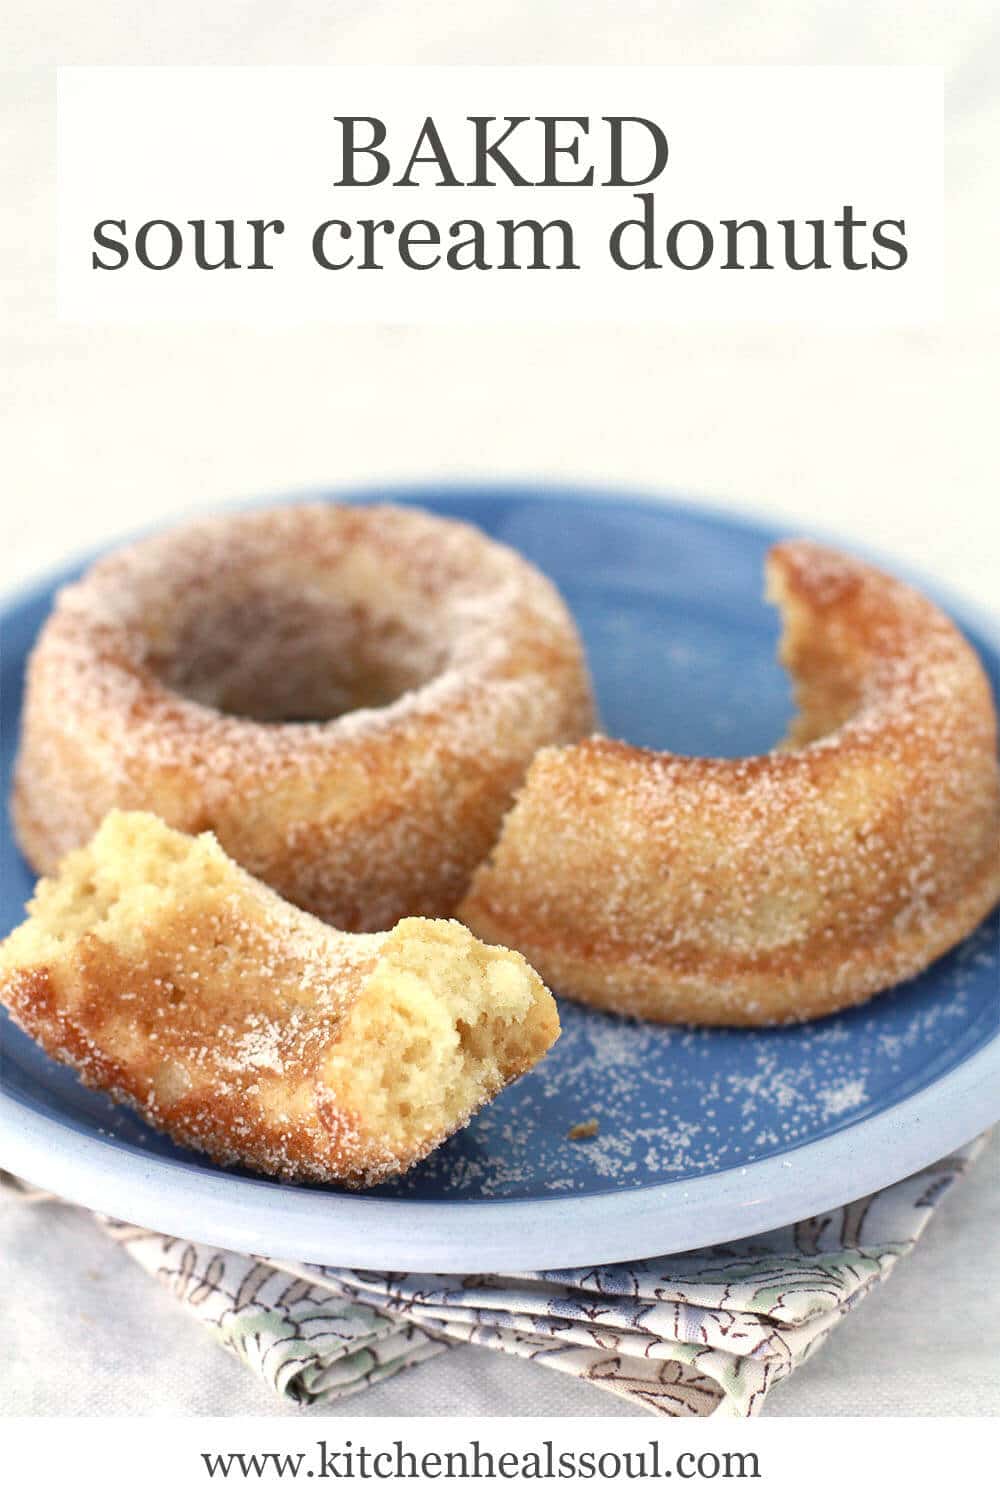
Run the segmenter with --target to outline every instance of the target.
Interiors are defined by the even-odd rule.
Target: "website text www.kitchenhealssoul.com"
[[[656,1438],[634,1448],[567,1447],[547,1441],[522,1449],[494,1448],[475,1439],[454,1448],[415,1451],[400,1440],[379,1446],[345,1440],[333,1445],[322,1440],[306,1451],[255,1451],[201,1452],[200,1459],[209,1478],[368,1479],[667,1479],[761,1478],[760,1462],[756,1452],[683,1451],[676,1454]]]

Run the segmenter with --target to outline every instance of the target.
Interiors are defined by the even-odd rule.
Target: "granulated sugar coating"
[[[1000,988],[1000,928],[995,918],[923,977],[876,999],[863,1009],[800,1026],[756,1031],[675,1029],[613,1017],[559,1000],[563,1035],[531,1074],[406,1177],[377,1190],[403,1199],[546,1196],[647,1186],[749,1165],[818,1139],[909,1096],[969,1053],[996,1027],[996,1006],[983,999]],[[595,1139],[566,1140],[567,1131],[590,1114],[600,1119]]]
[[[559,1034],[553,999],[520,956],[481,944],[455,922],[409,918],[385,934],[342,934],[288,904],[228,858],[210,833],[193,839],[147,813],[109,813],[89,845],[66,856],[56,877],[40,882],[27,920],[0,945],[0,1000],[15,1021],[54,1057],[73,1066],[87,1085],[106,1091],[180,1142],[205,1151],[223,1164],[243,1164],[274,1177],[368,1184],[409,1168],[536,1060]]]
[[[917,972],[973,929],[1000,897],[1000,774],[995,711],[986,675],[972,647],[943,613],[918,593],[870,566],[810,542],[792,542],[773,547],[768,562],[769,593],[784,615],[782,659],[792,675],[799,711],[784,745],[768,754],[730,760],[647,750],[607,737],[540,751],[489,858],[477,873],[458,915],[474,932],[523,952],[556,991],[620,1013],[666,1022],[755,1026],[806,1019],[858,1003]]]
[[[552,583],[517,554],[465,524],[394,506],[349,507],[330,502],[247,512],[196,522],[109,555],[60,595],[30,660],[12,807],[19,843],[36,870],[50,874],[61,856],[89,839],[111,808],[150,810],[184,833],[210,830],[244,867],[295,903],[345,931],[383,931],[405,915],[450,916],[476,865],[486,855],[536,748],[586,735],[595,725],[588,673],[573,621]]]
[[[996,919],[918,978],[832,1020],[762,1031],[692,1031],[630,1022],[561,1001],[563,1035],[543,1061],[408,1175],[361,1194],[434,1204],[551,1200],[567,1225],[574,1208],[567,1195],[679,1183],[719,1169],[751,1172],[762,1157],[791,1162],[786,1177],[795,1180],[794,1147],[833,1134],[926,1088],[932,1091],[920,1117],[929,1125],[941,1113],[935,1088],[1000,1034],[998,948],[1000,930]],[[460,496],[449,504],[526,554],[558,582],[583,630],[608,733],[634,744],[698,756],[737,757],[760,754],[779,739],[788,718],[788,682],[773,658],[778,619],[760,601],[761,564],[773,535],[679,507],[576,502],[498,490],[495,500]],[[242,1169],[219,1170],[150,1129],[134,1112],[79,1084],[69,1070],[49,1060],[6,1016],[0,1016],[4,1085],[42,1120],[56,1119],[80,1141],[141,1150],[150,1175],[179,1164],[222,1201]],[[40,590],[4,617],[3,687],[13,720],[25,655],[52,603]],[[33,881],[9,844],[1,850],[0,917],[4,930],[19,922]],[[316,1199],[312,1211],[351,1217],[359,1197],[324,1188],[297,1188],[292,1202]],[[971,636],[1000,689],[1000,660],[989,632]],[[241,1059],[270,1056],[271,1032],[259,1023]],[[600,1133],[591,1140],[567,1140],[570,1128],[596,1116]]]

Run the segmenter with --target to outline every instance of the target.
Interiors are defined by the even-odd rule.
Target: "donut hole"
[[[260,722],[324,722],[359,709],[384,707],[438,675],[447,649],[429,627],[427,606],[389,609],[382,603],[342,600],[317,587],[282,588],[273,580],[268,587],[214,600],[176,628],[168,649],[157,652],[149,661],[154,673],[173,692],[225,715]]]
[[[327,1081],[339,1100],[352,1099],[367,1128],[385,1141],[417,1135],[431,1143],[454,1130],[508,1081],[524,1071],[553,1041],[551,1002],[546,991],[524,961],[475,942],[456,923],[435,923],[433,936],[428,937],[425,923],[420,937],[406,921],[393,932],[369,984],[327,1060]]]

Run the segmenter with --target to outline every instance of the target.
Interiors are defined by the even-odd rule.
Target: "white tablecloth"
[[[988,164],[997,145],[999,48],[989,0],[949,7],[875,0],[863,7],[707,0],[681,8],[627,0],[603,7],[562,0],[517,7],[458,6],[447,0],[248,6],[179,0],[128,17],[110,0],[16,0],[0,20],[0,112],[6,233],[0,249],[0,285],[6,325],[0,386],[4,488],[0,591],[120,533],[244,494],[417,477],[543,475],[653,487],[787,517],[789,530],[830,529],[897,556],[994,609],[1000,547],[994,450],[998,325]],[[238,329],[87,329],[59,324],[52,309],[54,64],[324,62],[926,62],[948,69],[949,322],[940,332],[820,333],[802,329],[308,328],[266,335]],[[24,1412],[272,1413],[275,1404],[83,1216],[67,1209],[19,1207],[0,1217],[5,1410]],[[831,1339],[815,1362],[772,1396],[771,1414],[1000,1411],[1000,1150],[995,1143],[936,1217],[915,1255]],[[502,1356],[466,1348],[355,1400],[356,1415],[453,1412],[596,1415],[629,1410],[576,1382]],[[971,1307],[982,1337],[967,1338]]]

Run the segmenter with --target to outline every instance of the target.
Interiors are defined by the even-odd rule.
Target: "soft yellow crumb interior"
[[[41,880],[28,907],[32,920],[14,931],[4,945],[4,962],[29,961],[41,964],[66,954],[78,940],[88,933],[123,946],[141,936],[141,923],[157,910],[173,906],[178,893],[220,885],[229,863],[210,834],[195,838],[176,832],[150,813],[109,813],[90,844],[69,854],[62,862],[57,876]]]
[[[784,741],[778,748],[787,751],[801,748],[837,731],[857,709],[860,669],[850,643],[831,627],[819,631],[808,604],[790,590],[782,568],[774,559],[769,559],[766,569],[766,598],[778,608],[783,623],[777,658],[789,674],[798,712],[788,727]]]
[[[228,1036],[238,1035],[240,1010],[264,1011],[279,1025],[318,1004],[344,1014],[343,1024],[322,1057],[320,1078],[341,1115],[365,1136],[404,1156],[415,1141],[434,1143],[451,1133],[507,1082],[531,1066],[558,1036],[558,1016],[548,991],[520,955],[483,944],[456,921],[404,919],[389,935],[357,936],[338,933],[270,893],[225,855],[212,835],[193,837],[175,832],[149,813],[110,813],[89,846],[66,857],[57,877],[40,881],[28,920],[3,945],[2,968],[48,966],[72,984],[75,946],[86,936],[97,937],[140,967],[155,952],[158,974],[177,981],[209,1031],[215,1018],[226,1017]],[[210,890],[216,907],[227,914],[222,942],[214,941],[210,954],[177,949],[177,932],[189,930],[177,913],[200,909]],[[288,1114],[316,1108],[311,1094],[292,1093],[291,1080],[281,1071],[261,1077],[261,1088],[276,1109]],[[105,1010],[106,1039],[120,1045],[129,1005],[121,997],[108,995]],[[279,929],[288,965],[261,960],[268,928]],[[186,1076],[182,1069],[161,1067],[158,1076],[171,1077],[171,1103]],[[299,983],[299,953],[310,955],[310,984]],[[343,963],[357,953],[363,960],[349,981]]]
[[[554,1041],[559,1029],[553,1000],[521,956],[480,943],[456,922],[409,919],[398,924],[326,1064],[326,1081],[335,1095],[365,1113],[367,1126],[385,1137],[435,1137],[456,1127],[505,1083],[528,1068]]]

